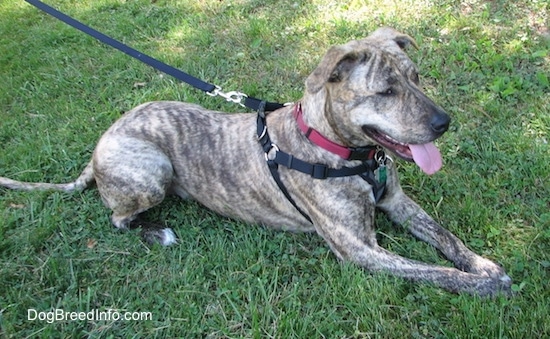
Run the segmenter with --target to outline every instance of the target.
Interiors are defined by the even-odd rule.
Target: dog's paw
[[[155,244],[159,244],[163,246],[169,246],[177,243],[177,238],[175,234],[171,228],[160,228],[158,229],[143,229],[142,236],[147,243],[151,245]]]
[[[506,296],[512,296],[512,288],[511,290],[512,281],[510,277],[505,275],[500,278],[493,278],[483,277],[477,280],[478,283],[472,288],[467,290],[470,294],[479,296],[484,297],[495,297],[499,295]]]
[[[494,296],[495,296],[499,294],[503,295],[508,296],[512,295],[512,280],[508,275],[504,274],[504,275],[498,278],[494,278],[494,292],[489,295]]]
[[[469,264],[464,267],[464,271],[466,272],[501,280],[504,281],[510,281],[511,283],[511,278],[507,275],[502,267],[492,261],[477,255],[470,260]]]

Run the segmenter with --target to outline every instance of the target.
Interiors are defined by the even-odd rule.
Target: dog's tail
[[[86,167],[75,181],[68,183],[61,184],[43,183],[31,183],[18,181],[3,177],[0,177],[0,187],[4,187],[16,190],[25,190],[29,191],[34,190],[55,190],[68,192],[81,191],[87,188],[95,182],[93,170],[93,160],[91,160]]]

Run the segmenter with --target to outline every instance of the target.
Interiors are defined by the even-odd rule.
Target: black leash
[[[240,104],[254,110],[258,110],[262,100],[256,98],[250,97],[243,93],[233,91],[225,93],[220,87],[203,81],[136,50],[84,24],[55,9],[52,7],[38,0],[25,0],[25,1],[52,16],[69,25],[126,54],[154,68],[207,93],[212,96],[220,96],[224,98],[228,101]],[[285,106],[279,103],[267,102],[265,108],[268,111],[273,111]],[[241,102],[244,98],[244,103]]]
[[[300,208],[290,194],[280,177],[278,170],[279,165],[310,175],[313,179],[326,179],[332,177],[342,177],[358,175],[372,186],[373,195],[377,203],[384,195],[386,186],[386,163],[389,158],[385,154],[383,150],[377,146],[372,146],[371,150],[374,155],[372,158],[364,160],[360,165],[353,167],[343,167],[338,169],[334,169],[322,164],[312,164],[297,158],[285,152],[281,151],[277,145],[272,142],[267,129],[266,120],[266,113],[263,105],[260,103],[257,119],[257,136],[265,154],[265,159],[272,176],[277,185],[287,199],[302,216],[312,223],[312,220],[307,213]],[[276,153],[271,158],[269,154],[272,150]]]

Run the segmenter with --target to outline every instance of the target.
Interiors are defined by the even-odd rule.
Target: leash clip
[[[243,98],[247,98],[249,96],[245,94],[237,91],[230,91],[226,93],[222,91],[222,88],[218,86],[215,86],[215,89],[210,92],[206,92],[206,94],[213,97],[218,96],[219,96],[225,99],[226,101],[235,103],[241,105],[242,107],[246,107],[245,106],[242,102]]]

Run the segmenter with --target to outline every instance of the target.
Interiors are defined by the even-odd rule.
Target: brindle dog
[[[135,107],[112,125],[101,138],[89,163],[78,179],[68,184],[26,183],[0,177],[0,185],[14,189],[56,189],[66,191],[82,190],[95,183],[104,202],[113,211],[112,222],[117,228],[127,228],[139,214],[158,204],[170,193],[195,200],[223,215],[277,229],[297,231],[315,231],[325,240],[338,258],[351,261],[369,270],[384,271],[413,280],[429,281],[450,291],[492,296],[500,291],[510,292],[511,280],[499,265],[472,252],[456,237],[437,223],[402,191],[393,161],[384,159],[387,169],[386,192],[378,202],[374,199],[372,186],[359,175],[321,179],[281,166],[277,172],[298,207],[310,217],[311,223],[287,199],[274,181],[266,162],[279,149],[310,163],[322,163],[334,169],[357,166],[362,161],[345,159],[311,141],[299,127],[294,113],[300,104],[304,124],[327,140],[346,147],[362,147],[377,145],[402,158],[415,162],[427,175],[436,172],[441,166],[440,154],[432,142],[447,130],[450,120],[447,114],[420,90],[417,68],[403,51],[408,45],[416,45],[412,38],[389,28],[381,28],[366,38],[331,48],[306,82],[306,91],[299,103],[282,108],[267,115],[266,122],[272,142],[276,145],[266,155],[258,141],[255,114],[226,114],[207,110],[196,105],[177,102],[152,102]],[[410,260],[385,250],[377,244],[374,225],[376,207],[385,212],[394,223],[404,225],[414,236],[433,245],[455,264],[456,268],[438,266]],[[175,241],[175,236],[169,228],[148,232],[165,246]]]

